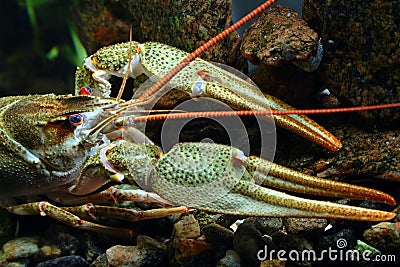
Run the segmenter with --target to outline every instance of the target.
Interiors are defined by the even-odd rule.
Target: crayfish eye
[[[85,86],[81,87],[79,91],[79,95],[89,96],[92,95],[92,89],[88,86]]]
[[[82,115],[80,114],[74,114],[69,116],[69,122],[70,122],[72,126],[78,126],[82,124],[83,124],[84,120]]]

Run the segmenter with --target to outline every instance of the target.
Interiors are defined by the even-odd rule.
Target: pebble
[[[106,250],[107,259],[110,266],[152,266],[160,264],[165,258],[165,251],[161,251],[149,246],[128,246],[116,245]]]
[[[250,217],[244,220],[246,222],[254,224],[257,229],[263,234],[271,235],[272,234],[276,232],[281,230],[283,226],[283,223],[282,218],[278,218],[258,217]]]
[[[189,215],[184,217],[179,221],[174,224],[174,237],[177,238],[196,238],[200,236],[200,226],[199,224],[193,215]]]
[[[356,236],[352,228],[346,228],[340,230],[333,234],[323,236],[317,240],[317,242],[313,244],[316,250],[316,251],[320,251],[325,250],[330,248],[333,249],[338,249],[338,247],[345,249],[350,249],[355,247],[356,243]]]
[[[363,236],[368,243],[374,247],[375,247],[382,251],[395,251],[400,255],[400,223],[383,222],[378,224],[377,224],[364,231]]]
[[[15,232],[15,230],[17,225],[16,216],[4,209],[0,209],[0,246],[2,243],[2,239],[12,237]]]
[[[23,237],[15,239],[9,241],[5,244],[3,245],[2,249],[6,260],[11,260],[11,261],[28,257],[38,253],[39,251],[38,242],[39,244],[39,238],[37,237]]]
[[[282,249],[288,253],[292,251],[298,251],[300,256],[302,251],[310,251],[314,250],[314,249],[310,242],[305,238],[301,236],[293,234],[288,234],[290,235],[287,235],[283,242],[280,243],[280,249]],[[294,262],[302,266],[311,266],[311,261],[306,259],[305,258],[303,262],[301,258],[299,259],[294,259]],[[289,254],[286,254],[285,257],[289,257]]]
[[[280,66],[289,63],[294,63],[303,70],[310,72],[317,69],[322,59],[322,46],[319,42],[318,34],[308,26],[304,20],[300,17],[296,11],[290,8],[281,6],[275,6],[266,12],[264,12],[255,20],[244,34],[241,49],[243,56],[247,58],[256,64],[262,64],[266,66]]]
[[[83,252],[84,257],[88,262],[92,262],[105,252],[99,246],[94,238],[92,234],[86,233],[84,233],[84,238],[81,239],[82,250]]]
[[[257,252],[263,249],[265,244],[262,238],[261,232],[256,228],[253,224],[244,222],[238,226],[233,238],[233,244],[235,251],[239,254],[241,259],[241,263],[245,266],[259,266],[261,261],[257,259]]]
[[[99,255],[90,265],[90,267],[106,267],[111,266],[108,263],[108,261],[107,254],[106,253]]]
[[[56,258],[62,256],[62,253],[58,245],[52,244],[48,244],[50,245],[43,245],[43,246],[39,248],[38,258],[43,259],[51,259]]]
[[[234,232],[218,224],[214,223],[208,225],[203,228],[203,232],[207,240],[211,242],[212,243],[222,243],[228,246],[231,246],[233,241]]]
[[[67,232],[69,229],[63,226],[55,225],[51,225],[46,231],[45,235],[47,239],[52,243],[54,248],[54,246],[58,247],[61,256],[67,256],[76,254],[77,251],[80,247],[80,243],[78,239],[73,235]],[[51,250],[55,252],[55,249]]]
[[[225,257],[221,258],[218,262],[216,266],[219,267],[240,267],[240,257],[238,253],[234,250],[227,250],[226,253]]]
[[[379,250],[360,240],[357,240],[357,244],[355,248],[354,249],[358,251],[361,254],[366,252],[364,251],[370,251],[368,252],[372,255],[378,255],[382,254]]]
[[[311,231],[316,230],[323,231],[326,227],[328,225],[328,221],[327,219],[317,218],[284,218],[283,222],[286,228],[287,233],[298,233],[304,231]]]
[[[39,263],[36,267],[56,267],[60,266],[77,267],[84,267],[89,266],[88,262],[83,258],[80,256],[73,255],[69,256],[65,256]]]
[[[260,267],[284,267],[286,266],[284,261],[281,261],[277,259],[272,259],[274,260],[266,260],[261,262]]]
[[[212,245],[206,242],[204,236],[201,236],[200,227],[199,223],[192,214],[185,216],[179,221],[174,224],[174,231],[171,240],[168,244],[168,251],[169,257],[173,262],[181,265],[185,263],[190,259],[195,256],[207,250],[211,249]]]

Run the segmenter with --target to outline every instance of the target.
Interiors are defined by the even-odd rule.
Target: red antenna
[[[189,118],[208,117],[219,117],[242,116],[258,116],[277,115],[300,114],[319,114],[336,113],[353,112],[362,111],[366,111],[389,108],[400,108],[400,103],[392,103],[390,104],[383,104],[370,106],[354,107],[337,108],[319,109],[295,110],[252,110],[230,111],[215,111],[193,112],[184,112],[168,114],[158,114],[142,116],[134,117],[131,119],[134,121],[148,121],[152,120],[175,119]]]

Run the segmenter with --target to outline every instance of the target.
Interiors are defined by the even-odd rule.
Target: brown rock
[[[179,221],[174,224],[174,238],[196,238],[200,236],[200,227],[197,221],[192,214],[187,216],[183,217],[183,219]]]
[[[363,235],[367,242],[373,246],[383,251],[387,251],[391,252],[394,251],[399,255],[400,243],[400,223],[382,222],[373,226],[365,231]]]
[[[285,218],[283,219],[285,227],[288,233],[297,233],[302,231],[306,231],[319,230],[322,232],[324,228],[328,225],[328,221],[326,219],[316,218]]]
[[[174,239],[172,245],[174,253],[173,257],[175,262],[179,264],[182,264],[186,262],[192,257],[199,254],[204,251],[208,250],[212,248],[212,245],[202,240],[190,239],[189,238],[185,239],[181,238],[183,239]]]
[[[227,245],[232,244],[233,238],[234,233],[230,230],[220,225],[215,223],[211,223],[203,228],[204,235],[205,235],[207,240],[213,243],[223,243]]]
[[[75,25],[80,39],[89,54],[93,54],[97,50],[102,47],[116,43],[129,40],[130,22],[125,20],[123,14],[113,13],[112,10],[119,10],[123,13],[120,4],[114,3],[111,1],[102,1],[80,0],[74,9],[73,18],[73,22]]]
[[[293,9],[280,6],[275,6],[268,10],[262,13],[257,20],[253,22],[247,31],[245,32],[241,46],[241,50],[244,56],[256,64],[262,64],[266,66],[279,66],[289,63],[300,63],[302,69],[309,71],[315,70],[318,66],[322,56],[322,51],[318,41],[318,34],[308,27],[305,22]]]
[[[200,235],[200,228],[199,224],[193,215],[189,215],[184,217],[179,221],[174,224],[174,231],[170,241],[168,245],[168,253],[170,257],[174,263],[182,264],[189,260],[192,257],[199,254],[204,251],[210,249],[212,245],[204,241],[204,235],[202,238]]]

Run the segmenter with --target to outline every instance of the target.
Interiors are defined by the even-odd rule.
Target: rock
[[[377,249],[364,242],[360,240],[357,240],[357,243],[354,249],[358,251],[361,254],[365,253],[366,251],[370,251],[369,252],[372,257],[377,255],[381,255],[382,253]]]
[[[143,235],[139,235],[137,238],[137,246],[140,247],[147,246],[152,247],[158,250],[166,252],[167,248],[166,244],[158,241],[150,237]]]
[[[281,261],[277,259],[272,259],[274,260],[269,260],[263,261],[261,262],[260,267],[285,267],[286,265],[284,261]]]
[[[261,91],[273,96],[277,97],[283,101],[298,108],[309,107],[314,102],[313,97],[315,85],[315,74],[306,72],[291,64],[269,68],[261,68],[251,75],[250,76],[251,78]]]
[[[62,252],[59,247],[59,245],[51,244],[47,244],[40,247],[39,252],[37,258],[42,260],[58,258],[58,257],[62,256]]]
[[[5,244],[4,244],[2,248],[4,255],[5,259],[9,261],[25,258],[27,258],[36,254],[39,252],[39,246],[38,248],[39,238],[37,237],[22,237],[20,238],[14,239],[9,241]]]
[[[81,239],[81,244],[83,252],[84,257],[88,262],[92,262],[97,258],[104,253],[103,249],[100,246],[91,233],[84,233],[84,238]]]
[[[111,10],[119,10],[123,13],[119,3],[117,4],[113,3],[113,1],[93,1],[81,0],[77,2],[77,6],[73,10],[73,18],[72,20],[76,27],[80,39],[89,54],[93,54],[97,50],[102,47],[116,43],[129,40],[130,23],[124,20],[122,14],[116,14]]]
[[[199,224],[193,215],[187,215],[189,216],[185,216],[179,221],[174,224],[174,238],[196,238],[200,236],[200,228]]]
[[[58,245],[60,252],[61,250],[61,255],[66,256],[70,255],[74,255],[76,253],[80,246],[79,240],[76,237],[69,233],[65,232],[57,232],[54,236],[53,243]]]
[[[289,8],[279,6],[275,6],[268,10],[263,12],[257,20],[253,22],[244,35],[241,47],[242,54],[254,63],[262,67],[250,76],[252,79],[260,88],[264,92],[279,98],[284,101],[297,107],[308,107],[312,101],[312,96],[315,84],[315,75],[308,72],[313,71],[317,68],[322,57],[322,47],[319,43],[318,36],[301,18],[295,11]]]
[[[108,263],[107,254],[105,253],[100,255],[90,264],[90,267],[109,267],[110,265]]]
[[[227,250],[226,252],[226,256],[219,260],[216,266],[219,267],[240,267],[240,257],[238,253],[236,251],[232,250]]]
[[[211,249],[212,245],[204,241],[204,237],[200,237],[200,228],[199,224],[193,215],[189,215],[182,218],[182,219],[174,224],[174,231],[170,241],[168,245],[168,253],[170,257],[174,263],[183,264],[187,261],[194,256],[199,254],[204,251]]]
[[[283,257],[286,257],[291,260],[293,260],[289,258],[289,253],[292,251],[298,251],[297,255],[302,255],[302,251],[313,251],[314,249],[310,242],[305,238],[301,236],[292,234],[288,234],[290,235],[287,235],[283,242],[280,243],[280,249],[282,249],[286,251],[286,255]],[[308,258],[296,260],[295,256],[294,258],[294,262],[299,265],[304,266],[311,266],[311,260],[313,259],[306,259]]]
[[[16,217],[5,209],[1,209],[0,212],[0,245],[2,245],[2,240],[12,237],[14,235],[17,224]]]
[[[281,230],[283,226],[283,223],[282,218],[278,218],[258,217],[250,217],[244,220],[246,222],[254,224],[257,229],[264,235],[271,235],[276,232]]]
[[[314,9],[320,10],[324,17],[319,21],[323,21],[321,38],[324,43],[324,58],[318,71],[318,75],[322,88],[327,88],[343,102],[349,103],[355,106],[363,106],[382,103],[394,103],[400,101],[400,63],[400,36],[396,33],[400,32],[400,25],[397,21],[399,0],[389,1],[373,0],[365,3],[356,0],[348,1],[331,1],[305,0],[304,7],[311,5]],[[399,109],[385,109],[377,111],[361,113],[362,117],[380,125],[388,125],[400,120],[400,114]]]
[[[153,247],[148,246],[144,245],[139,247],[140,246],[128,246],[116,245],[106,250],[107,259],[110,266],[151,266],[160,264],[165,258],[165,251],[161,251]]]
[[[325,0],[307,0],[303,2],[302,15],[302,17],[312,29],[316,31],[320,37],[322,31],[324,16],[323,11],[324,13]]]
[[[245,218],[245,217],[236,216],[224,214],[223,214],[217,218],[215,222],[220,225],[226,228],[230,228],[238,219]]]
[[[323,236],[320,238],[313,244],[316,251],[320,251],[330,249],[328,248],[340,250],[341,249],[346,250],[354,248],[356,244],[356,237],[354,231],[351,229],[341,229],[335,233],[328,235]]]
[[[170,257],[172,257],[174,263],[183,264],[189,261],[193,257],[203,252],[211,249],[212,245],[202,240],[188,238],[184,238],[176,239],[176,238],[169,244]]]
[[[108,249],[106,253],[99,256],[90,266],[93,267],[100,267],[121,266],[119,265],[128,266],[154,266],[163,265],[167,264],[166,251],[166,246],[165,244],[147,236],[139,235],[137,238],[137,246],[119,246],[121,245],[114,246]]]
[[[6,264],[1,266],[14,267],[28,267],[29,265],[29,261],[30,263],[29,259],[25,258],[26,259],[21,259],[16,261],[12,261],[5,263]]]
[[[370,228],[364,231],[363,236],[368,243],[375,247],[383,252],[395,252],[399,257],[400,245],[400,223],[383,222],[378,224],[374,225]]]
[[[241,263],[246,266],[260,266],[260,261],[257,257],[257,253],[261,250],[263,250],[265,244],[263,240],[260,232],[253,224],[249,223],[243,223],[239,225],[239,226],[234,235],[233,241],[233,245],[236,252],[240,255]]]
[[[307,231],[318,230],[322,232],[327,227],[328,223],[327,219],[317,218],[286,218],[284,219],[283,219],[286,230],[289,233],[297,233],[303,231]]]
[[[232,246],[234,232],[218,224],[214,223],[208,225],[203,228],[203,232],[207,240],[211,242],[212,243],[221,243],[226,245],[227,246]]]
[[[36,265],[36,267],[56,267],[60,266],[79,267],[84,267],[89,266],[88,262],[80,256],[73,255],[71,256],[66,256],[42,262]]]
[[[279,6],[275,6],[264,12],[251,25],[245,32],[241,46],[241,50],[244,56],[250,60],[255,64],[262,64],[266,66],[280,66],[289,63],[295,63],[304,70],[309,71],[313,71],[317,69],[322,58],[322,47],[318,40],[318,34],[309,27],[301,18],[296,11],[290,8]]]

